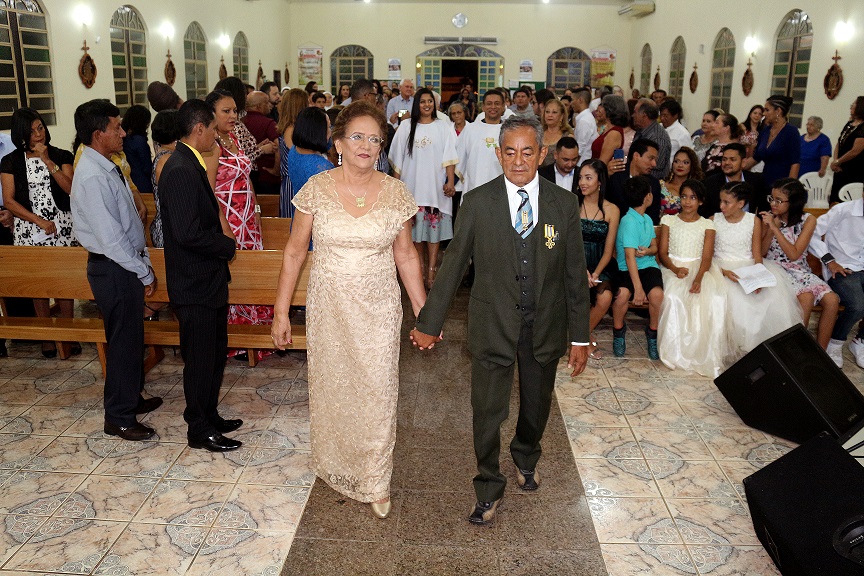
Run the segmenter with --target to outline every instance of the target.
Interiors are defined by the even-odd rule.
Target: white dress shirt
[[[574,136],[577,142],[579,153],[579,164],[581,165],[584,161],[592,158],[591,144],[598,138],[598,134],[596,121],[590,109],[586,108],[576,116],[574,122],[575,126],[574,131]]]
[[[815,256],[821,259],[824,255],[830,253],[838,265],[852,271],[864,271],[864,198],[858,200],[843,202],[832,207],[829,211],[818,218],[816,228],[809,244],[809,251]],[[831,278],[831,273],[826,264],[823,268],[823,276],[826,281]]]
[[[556,184],[561,187],[569,191],[573,191],[573,183],[575,175],[575,169],[566,174],[561,173],[556,165],[554,169]]]
[[[688,147],[692,147],[692,138],[686,128],[677,120],[672,124],[665,128],[668,135],[669,135],[671,147],[670,164],[674,160],[674,156],[680,148],[684,146]]]

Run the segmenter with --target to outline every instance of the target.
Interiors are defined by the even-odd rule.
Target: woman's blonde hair
[[[542,123],[544,131],[548,128],[545,121],[545,109],[551,105],[559,108],[561,115],[558,128],[562,133],[562,135],[569,135],[573,133],[572,129],[567,122],[566,111],[562,102],[556,98],[547,101],[544,110],[544,118],[542,119]]]

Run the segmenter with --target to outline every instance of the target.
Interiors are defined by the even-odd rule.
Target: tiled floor
[[[742,479],[792,449],[796,445],[745,426],[711,380],[695,374],[669,370],[661,362],[648,360],[640,320],[631,318],[627,344],[628,354],[622,359],[611,356],[611,332],[602,326],[597,332],[605,358],[598,361],[591,360],[585,373],[575,380],[563,379],[557,385],[557,394],[608,571],[610,576],[694,574],[770,576],[779,573],[755,536],[744,495]],[[844,371],[864,393],[864,374],[847,352]]]
[[[241,417],[247,422],[235,436],[245,442],[240,450],[222,455],[186,447],[180,360],[170,355],[148,375],[146,391],[164,397],[165,404],[143,420],[156,428],[159,435],[153,442],[127,442],[103,434],[101,371],[93,347],[85,346],[82,356],[67,361],[42,359],[38,346],[13,344],[8,358],[0,361],[0,512],[5,523],[0,533],[0,573],[148,575],[203,574],[261,575],[278,574],[290,547],[313,481],[308,462],[308,407],[303,353],[272,358],[254,370],[233,362],[226,371],[221,408],[223,417]]]
[[[147,392],[165,397],[166,404],[145,419],[160,435],[154,442],[128,443],[102,434],[101,378],[93,347],[85,346],[84,354],[72,360],[44,360],[35,345],[11,344],[9,358],[0,360],[0,551],[0,574],[106,574],[129,575],[228,574],[263,576],[278,574],[291,545],[314,479],[310,472],[304,355],[271,356],[253,370],[230,362],[223,387],[222,414],[247,421],[236,436],[246,442],[241,450],[222,456],[186,448],[180,360],[170,354],[147,378]],[[708,379],[670,370],[646,358],[638,319],[632,319],[626,359],[611,359],[611,342],[601,343],[609,359],[591,362],[585,374],[572,381],[562,369],[556,394],[607,570],[611,576],[705,574],[778,574],[754,536],[740,480],[792,448],[791,444],[746,427]],[[844,372],[864,391],[864,373],[848,355]],[[413,359],[402,368],[406,376],[442,368]],[[426,545],[405,563],[428,562],[437,553]],[[417,436],[418,454],[424,451],[422,434]],[[370,546],[358,545],[357,553],[370,553]],[[512,508],[504,512],[514,517],[521,512]]]

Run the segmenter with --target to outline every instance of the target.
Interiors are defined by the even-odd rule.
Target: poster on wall
[[[520,80],[533,80],[533,60],[520,60],[519,77]]]
[[[323,47],[315,45],[302,45],[298,47],[298,85],[302,86],[312,81],[323,85]]]
[[[599,48],[591,49],[591,86],[600,86],[605,85],[612,86],[614,82],[616,55],[615,49]]]
[[[395,58],[389,58],[388,61],[388,80],[394,81],[401,81],[401,59]]]

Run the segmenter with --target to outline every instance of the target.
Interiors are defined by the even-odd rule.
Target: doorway
[[[478,84],[479,70],[479,61],[468,59],[442,59],[441,86],[441,95],[443,104],[449,102],[452,97],[460,92],[463,85],[470,81],[473,90],[476,92]]]

